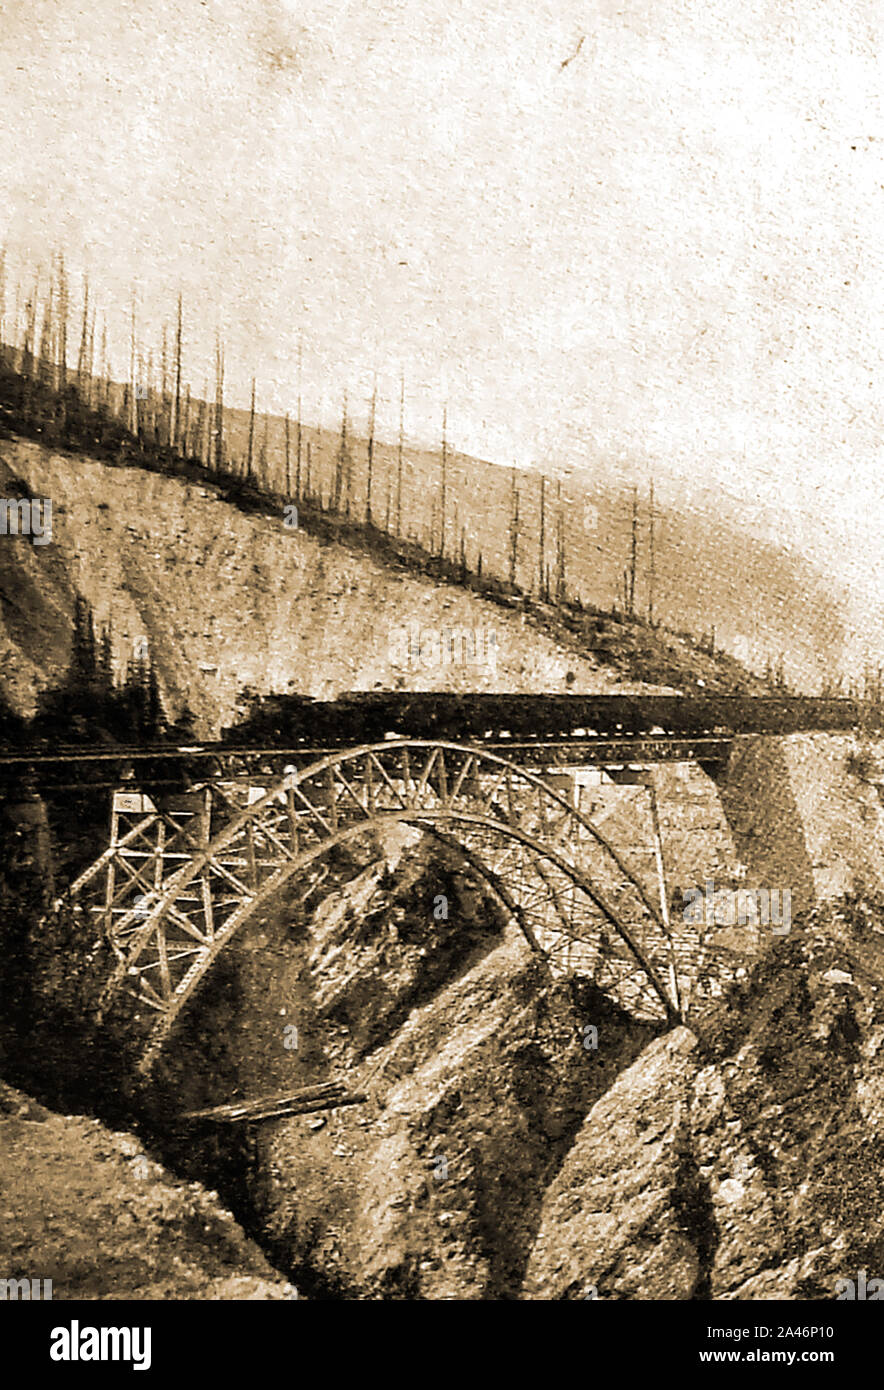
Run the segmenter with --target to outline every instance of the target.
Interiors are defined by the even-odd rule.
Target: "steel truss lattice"
[[[267,789],[228,784],[191,793],[159,808],[140,794],[115,794],[110,848],[70,889],[67,897],[100,921],[116,961],[100,995],[99,1020],[127,1000],[143,1073],[150,1070],[184,1008],[231,939],[282,887],[337,847],[395,822],[413,825],[457,845],[517,923],[532,948],[548,958],[552,970],[584,973],[623,1007],[642,1018],[673,1019],[680,1013],[673,937],[639,879],[607,838],[541,775],[479,748],[447,742],[403,739],[330,754],[302,770],[292,770]]]

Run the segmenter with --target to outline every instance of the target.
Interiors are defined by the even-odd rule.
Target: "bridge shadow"
[[[718,783],[721,802],[740,860],[746,867],[745,888],[790,891],[791,909],[793,918],[810,911],[816,903],[813,866],[807,851],[802,814],[794,792],[786,745],[782,739],[770,737],[744,738],[736,742],[727,770]]]

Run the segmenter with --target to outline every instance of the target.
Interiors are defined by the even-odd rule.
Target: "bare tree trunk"
[[[655,531],[655,507],[654,482],[652,478],[650,485],[649,514],[649,570],[648,593],[648,621],[652,628],[654,624],[654,610],[656,578]]]
[[[6,332],[7,328],[5,311],[6,289],[6,255],[5,246],[0,245],[0,362],[6,362]]]
[[[444,560],[445,552],[446,512],[447,490],[447,402],[443,408],[442,439],[441,479],[440,506],[441,510],[440,523],[439,558]]]
[[[37,308],[39,289],[39,277],[35,281],[33,293],[26,303],[25,312],[25,333],[22,357],[22,373],[29,379],[33,379],[36,374],[36,330]]]
[[[63,393],[67,384],[67,321],[69,309],[69,293],[63,253],[59,253],[58,262],[58,312],[57,316],[58,330],[58,375],[55,388]]]
[[[52,373],[53,354],[52,345],[55,285],[54,279],[51,275],[48,303],[44,314],[40,342],[38,375],[43,382],[49,380]]]
[[[170,427],[170,447],[174,450],[181,452],[179,445],[181,401],[182,367],[182,321],[183,313],[182,296],[179,292],[177,307],[176,345],[175,354],[175,386]]]
[[[519,493],[517,485],[517,473],[514,465],[512,472],[510,537],[509,578],[511,587],[515,589],[517,585],[519,511]]]
[[[156,444],[157,436],[157,416],[153,358],[152,349],[147,353],[146,372],[146,381],[145,385],[147,408],[147,418],[149,425],[151,442]]]
[[[100,345],[100,365],[99,370],[100,392],[99,402],[104,413],[107,414],[108,402],[108,395],[110,380],[110,368],[108,360],[107,333],[107,323],[103,315]]]
[[[131,434],[137,438],[139,430],[136,371],[136,320],[135,295],[133,289],[131,312],[130,362],[129,401],[129,429]],[[84,336],[85,334],[85,312],[84,308]]]
[[[292,491],[291,470],[290,427],[290,420],[287,412],[285,418],[285,487],[286,497],[290,500]]]
[[[166,325],[164,324],[162,334],[161,357],[161,390],[159,416],[156,437],[158,444],[170,444],[171,440],[169,427],[171,423],[169,417],[170,398],[168,374],[168,334]],[[169,429],[169,439],[165,437]]]
[[[214,458],[215,471],[219,476],[224,470],[223,417],[224,351],[219,333],[216,345],[216,382]]]
[[[396,535],[401,538],[402,530],[402,493],[403,471],[404,423],[405,382],[403,373],[401,379],[400,402],[399,434],[397,468],[396,509]]]
[[[265,411],[264,418],[264,427],[262,435],[262,440],[258,456],[258,483],[265,491],[269,487],[268,466],[269,426],[269,416]]]
[[[211,465],[210,442],[210,432],[207,420],[208,410],[208,380],[205,387],[204,397],[200,399],[197,413],[196,434],[195,442],[197,455],[208,469]]]
[[[633,492],[631,548],[629,579],[628,612],[632,617],[635,612],[635,592],[637,557],[638,511],[638,500],[637,487],[634,487]]]
[[[295,488],[295,498],[298,503],[301,499],[302,430],[302,345],[299,338],[298,375],[298,402],[297,435],[296,481]],[[287,477],[288,475],[288,435],[287,437]],[[291,484],[289,480],[288,486],[290,491]],[[288,430],[288,416],[286,421]]]
[[[561,480],[557,480],[557,564],[556,587],[556,602],[560,605],[565,602],[566,590],[566,570],[564,514],[562,504]]]
[[[346,490],[345,498],[347,511],[349,516],[349,489],[346,485],[347,463],[347,393],[345,389],[343,402],[340,445],[335,468],[332,498],[332,509],[336,514],[340,514],[342,493]]]
[[[252,476],[255,420],[256,390],[256,381],[253,375],[251,386],[251,397],[247,456],[247,477],[250,481]]]
[[[373,523],[372,510],[372,493],[373,471],[374,441],[376,418],[377,392],[377,385],[375,380],[371,401],[368,444],[367,467],[366,509],[365,516],[367,526],[371,527]]]
[[[545,579],[545,499],[546,481],[545,475],[541,475],[540,498],[539,552],[539,597],[542,602],[546,598]]]
[[[93,306],[90,322],[88,344],[88,378],[89,382],[88,393],[88,401],[90,409],[93,408],[94,395],[95,365],[94,349],[95,335],[96,311]]]

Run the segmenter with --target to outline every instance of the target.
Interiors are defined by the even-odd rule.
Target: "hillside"
[[[0,1208],[0,1264],[7,1279],[51,1279],[53,1301],[77,1299],[288,1299],[296,1296],[294,1288],[279,1277],[213,1194],[196,1183],[186,1184],[165,1171],[134,1135],[111,1130],[92,1117],[56,1113],[0,1081],[0,1161],[4,1175]]]
[[[678,957],[688,1008],[682,1025],[669,1031],[631,1016],[585,977],[554,975],[493,899],[469,859],[410,828],[366,836],[284,889],[244,925],[188,1007],[147,1091],[133,1094],[119,1068],[125,1038],[96,1050],[78,991],[94,962],[92,932],[54,937],[19,824],[4,824],[4,856],[19,874],[7,884],[0,919],[7,999],[2,1072],[20,1090],[0,1092],[5,1201],[0,1240],[13,1273],[24,1248],[37,1252],[60,1297],[289,1298],[292,1284],[309,1299],[728,1300],[832,1298],[838,1280],[878,1265],[884,1246],[880,1171],[882,912],[875,846],[881,844],[880,748],[821,735],[747,741],[719,786],[697,767],[659,767],[654,775],[672,919],[677,925],[685,884],[755,882],[792,891],[796,914],[785,937],[728,927],[711,942],[683,932]],[[549,604],[520,608],[391,562],[354,538],[347,544],[255,508],[238,507],[216,486],[8,436],[0,444],[0,488],[53,500],[52,543],[0,537],[0,648],[5,696],[25,715],[69,667],[76,600],[88,602],[98,629],[109,628],[119,671],[145,641],[170,716],[189,708],[208,735],[241,712],[247,692],[292,690],[325,698],[353,688],[638,691],[665,673],[675,688],[761,688],[732,660],[659,628]],[[182,1119],[183,1110],[312,1084],[339,1076],[367,1098],[354,1107],[273,1122],[251,1133],[207,1133]],[[588,788],[588,814],[624,851],[651,894],[658,886],[646,788],[613,782]],[[61,793],[52,801],[57,870],[73,852],[91,859],[104,847],[107,792],[84,793],[71,816]],[[407,637],[450,627],[496,637],[461,665],[412,661]]]
[[[218,1185],[279,1268],[308,1298],[375,1300],[829,1300],[841,1280],[880,1267],[884,1241],[880,1124],[882,1115],[882,914],[879,900],[823,903],[793,923],[791,935],[744,951],[741,978],[726,996],[668,1033],[630,1017],[583,979],[553,979],[514,927],[506,924],[469,868],[400,830],[334,869],[330,892],[308,913],[285,894],[233,947],[162,1063],[152,1109],[156,1149],[173,1171]],[[188,1106],[273,1093],[331,1075],[345,1076],[369,1097],[361,1106],[261,1125],[251,1140],[182,1128],[174,1117]],[[80,1145],[110,1142],[78,1121],[70,1127],[74,1167],[83,1161]],[[437,922],[429,908],[441,890],[450,914]],[[110,1200],[128,1212],[131,1195],[114,1188]],[[597,1029],[596,1046],[586,1047],[586,1021]],[[111,1262],[126,1228],[103,1251]],[[298,1047],[286,1043],[290,1023],[297,1027]]]
[[[823,679],[855,660],[863,642],[874,647],[874,622],[858,634],[850,595],[833,577],[810,564],[758,503],[751,516],[719,489],[705,488],[698,477],[685,502],[658,494],[655,509],[655,614],[668,628],[701,634],[714,628],[720,646],[759,673],[784,654],[788,681],[812,694]],[[631,547],[632,485],[624,466],[594,460],[559,477],[553,464],[545,488],[545,562],[554,583],[560,518],[569,592],[598,609],[623,608],[623,577]],[[473,569],[480,553],[484,569],[504,579],[509,574],[513,471],[448,447],[446,461],[446,548],[454,556],[463,537],[468,562]],[[441,451],[408,443],[403,456],[402,533],[431,549],[439,540]],[[538,587],[541,472],[516,471],[520,534],[516,580],[528,592]],[[257,418],[253,451],[256,473],[280,492],[285,492],[285,421],[273,415]],[[340,431],[303,427],[303,484],[310,445],[310,488],[328,500],[341,447]],[[395,445],[376,439],[372,449],[372,512],[377,525],[395,524],[398,449]],[[352,465],[353,516],[364,516],[368,476],[368,440],[350,420],[346,453]],[[649,597],[649,500],[645,483],[640,492],[636,610],[645,614]],[[243,463],[248,455],[249,412],[227,408],[224,413],[225,446],[231,459]]]
[[[168,712],[176,717],[186,703],[203,737],[234,721],[242,707],[241,692],[291,691],[327,698],[353,688],[603,692],[722,684],[760,688],[732,658],[706,655],[681,637],[598,615],[581,617],[576,633],[550,605],[527,614],[502,606],[454,584],[440,585],[360,549],[285,526],[285,516],[242,511],[222,499],[217,489],[134,467],[116,468],[80,453],[57,453],[29,440],[10,438],[0,442],[0,490],[14,495],[17,480],[52,503],[52,543],[36,547],[23,537],[3,536],[0,552],[0,644],[5,694],[19,712],[31,714],[39,691],[58,684],[68,664],[76,595],[91,605],[97,629],[111,628],[115,664],[121,673],[145,638]],[[415,656],[420,633],[438,634],[448,627],[469,633],[477,656],[460,664],[433,660],[433,642]]]

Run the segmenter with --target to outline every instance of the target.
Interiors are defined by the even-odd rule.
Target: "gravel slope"
[[[52,1279],[52,1299],[283,1299],[296,1297],[294,1289],[278,1276],[213,1193],[196,1183],[181,1183],[144,1153],[142,1143],[133,1136],[108,1130],[98,1120],[55,1114],[0,1081],[0,1274],[7,1279]]]

